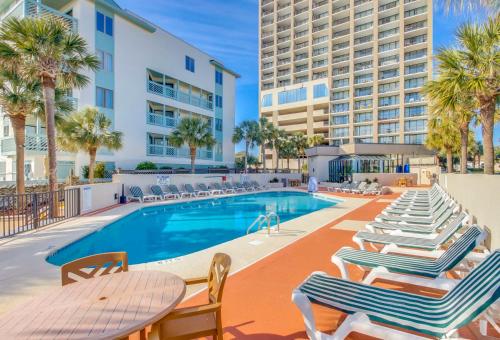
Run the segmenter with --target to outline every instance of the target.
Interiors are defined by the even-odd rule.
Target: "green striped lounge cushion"
[[[428,217],[408,216],[387,215],[383,214],[378,215],[375,219],[379,221],[406,222],[416,224],[431,224],[441,216],[447,209],[453,210],[454,203],[453,205],[444,204],[431,216]]]
[[[395,244],[401,246],[426,249],[435,249],[440,245],[448,241],[462,226],[468,215],[462,212],[451,220],[448,224],[439,234],[436,238],[432,239],[417,237],[413,237],[367,232],[359,232],[354,236],[357,238],[368,242],[382,244]]]
[[[163,196],[163,191],[160,186],[156,185],[152,185],[154,186],[151,186],[151,192],[155,195],[159,196]]]
[[[383,210],[387,213],[390,214],[395,214],[402,215],[407,214],[413,216],[432,216],[438,209],[442,207],[442,205],[446,203],[444,199],[443,199],[436,202],[431,206],[427,209],[418,208],[414,208],[410,207],[406,208],[389,207]]]
[[[475,225],[471,227],[454,242],[449,247],[439,258],[435,259],[416,257],[394,254],[388,254],[348,248],[342,248],[334,255],[346,262],[370,268],[379,267],[385,267],[391,272],[417,275],[434,278],[438,276],[443,272],[449,271],[465,258],[466,255],[474,249],[479,238],[483,231]]]
[[[358,312],[364,313],[373,321],[395,326],[433,336],[441,337],[451,331],[468,324],[486,309],[498,300],[500,293],[500,251],[495,251],[445,295],[439,298],[418,295],[397,290],[391,290],[340,279],[323,274],[312,274],[298,289],[307,296],[311,302],[327,306],[351,314]]]
[[[420,233],[430,233],[434,232],[438,228],[439,228],[453,215],[453,211],[451,209],[447,209],[434,223],[430,224],[414,224],[394,222],[379,222],[377,221],[366,224],[372,226],[373,228],[389,230],[399,230],[407,232]]]

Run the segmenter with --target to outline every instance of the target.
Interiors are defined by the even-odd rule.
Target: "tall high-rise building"
[[[289,133],[302,132],[308,136],[323,135],[330,145],[361,143],[422,144],[425,138],[427,129],[427,102],[420,92],[424,83],[432,76],[432,0],[259,0],[259,42],[260,116],[268,118],[273,124]],[[267,164],[271,164],[272,152],[266,150]]]
[[[117,151],[99,150],[96,161],[104,163],[107,169],[134,169],[139,162],[150,161],[163,168],[190,168],[190,152],[187,145],[177,148],[169,144],[169,137],[183,117],[197,117],[208,123],[216,142],[212,148],[198,148],[196,168],[234,166],[234,145],[231,139],[234,130],[235,112],[235,94],[237,74],[224,66],[222,62],[152,23],[121,7],[114,0],[74,0],[60,1],[38,0],[0,0],[0,22],[12,17],[42,17],[67,22],[67,26],[86,40],[89,51],[96,54],[101,62],[97,71],[83,70],[89,79],[89,85],[80,89],[73,89],[71,96],[76,110],[88,106],[95,106],[112,121],[114,129],[123,132],[123,148]],[[42,179],[46,177],[45,162],[47,151],[44,122],[31,116],[27,119],[25,149],[25,174],[27,179]],[[13,180],[15,176],[15,146],[12,129],[8,118],[0,112],[0,180]],[[83,153],[74,154],[58,150],[57,176],[61,181],[71,173],[80,174],[83,166],[88,164],[88,156]]]

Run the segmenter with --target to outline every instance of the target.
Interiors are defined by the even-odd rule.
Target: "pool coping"
[[[164,205],[210,199],[210,197],[202,197],[194,199],[129,204],[111,209],[95,215],[77,217],[37,231],[22,234],[0,246],[0,313],[4,312],[14,304],[19,303],[44,289],[50,288],[60,284],[59,267],[46,261],[46,257],[58,250],[142,208],[157,205]],[[297,228],[301,224],[309,226],[296,235],[274,235],[267,237],[265,232],[256,232],[192,253],[174,259],[131,265],[130,270],[139,270],[144,269],[170,271],[184,278],[205,275],[214,252],[222,251],[230,253],[233,258],[233,265],[231,275],[248,267],[317,230],[329,222],[353,210],[371,200],[366,198],[348,198],[325,194],[320,196],[342,200],[339,204],[310,213],[282,223],[281,230]],[[260,192],[283,191],[304,191],[299,188],[265,190]],[[190,289],[186,294],[186,298],[203,289],[199,286]],[[248,244],[253,241],[262,242],[254,247]],[[229,196],[237,196],[259,192],[247,192]]]

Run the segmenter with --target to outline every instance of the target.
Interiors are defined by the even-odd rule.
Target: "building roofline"
[[[231,70],[226,67],[221,63],[214,59],[213,59],[209,61],[211,62],[210,63],[222,69],[226,72],[232,75],[236,78],[241,78],[241,75]]]

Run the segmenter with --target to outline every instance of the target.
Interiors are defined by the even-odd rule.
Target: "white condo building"
[[[189,149],[169,147],[167,138],[183,117],[197,116],[208,121],[217,142],[213,148],[198,150],[197,167],[234,166],[234,146],[231,141],[235,120],[235,86],[238,75],[227,68],[218,60],[151,23],[128,11],[121,8],[112,0],[0,0],[0,20],[15,16],[40,16],[57,17],[67,21],[88,43],[88,48],[102,60],[100,70],[86,73],[90,80],[88,87],[71,92],[78,109],[88,106],[95,106],[112,119],[114,129],[123,132],[123,149],[113,152],[103,150],[98,153],[97,161],[105,163],[108,169],[134,169],[137,163],[144,161],[155,162],[159,167],[190,168]],[[46,140],[43,122],[30,118],[26,130],[25,153],[26,157],[25,172],[29,179],[45,179]],[[13,180],[15,176],[15,150],[13,134],[7,117],[0,118],[0,180]],[[81,167],[88,164],[88,157],[84,154],[72,154],[60,151],[58,155],[58,179],[64,179],[73,170],[76,174],[80,173]]]

